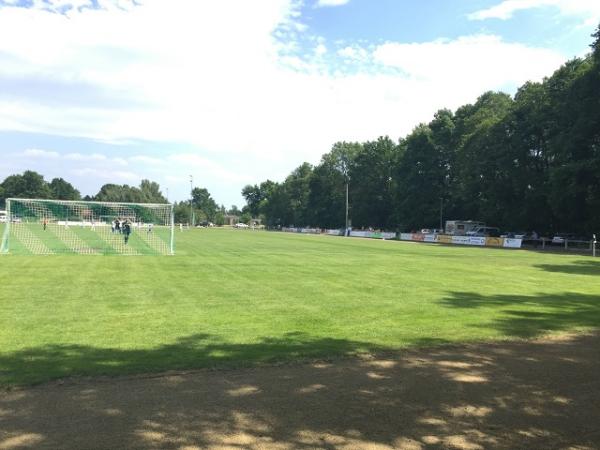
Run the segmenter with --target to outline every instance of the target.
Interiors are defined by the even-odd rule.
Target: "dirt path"
[[[474,345],[407,352],[383,357],[301,365],[227,371],[208,371],[162,376],[71,381],[0,393],[0,449],[189,449],[335,449],[413,449],[446,448],[469,449],[600,449],[600,334],[572,336],[534,341]]]

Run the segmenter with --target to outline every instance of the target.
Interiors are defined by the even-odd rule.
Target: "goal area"
[[[10,198],[6,200],[6,215],[0,248],[0,253],[45,255],[56,254],[117,255],[174,255],[174,235],[173,206],[169,204],[157,204],[29,199]]]

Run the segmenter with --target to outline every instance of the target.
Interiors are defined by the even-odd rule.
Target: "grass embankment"
[[[176,257],[55,255],[51,256],[0,256],[0,385],[27,384],[67,376],[136,373],[255,363],[396,349],[418,345],[536,336],[544,333],[600,327],[600,262],[587,257],[516,251],[237,230],[200,229],[176,233]]]

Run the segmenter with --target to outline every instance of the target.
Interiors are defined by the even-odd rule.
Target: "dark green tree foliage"
[[[194,207],[197,211],[201,213],[201,216],[198,216],[197,219],[213,222],[218,211],[218,205],[211,196],[207,189],[203,188],[194,188],[192,191],[192,200]]]
[[[350,167],[355,157],[362,150],[362,145],[358,143],[339,142],[334,144],[331,151],[323,156],[319,165],[314,168],[309,183],[308,210],[307,214],[311,219],[311,223],[319,227],[332,228],[341,228],[345,226],[345,220],[346,184],[349,180]]]
[[[256,185],[246,185],[242,190],[242,195],[245,199],[249,210],[251,214],[255,217],[259,216],[260,210],[260,204],[263,199],[263,195],[261,191],[260,186]]]
[[[479,219],[485,211],[493,211],[495,207],[494,198],[490,196],[491,185],[495,182],[495,173],[497,169],[496,155],[494,151],[492,137],[490,132],[494,126],[504,119],[510,111],[512,100],[508,95],[501,93],[487,92],[480,97],[475,104],[463,106],[456,111],[455,119],[457,139],[455,145],[456,182],[452,194],[456,203],[458,217]]]
[[[54,178],[49,185],[50,190],[52,194],[52,198],[62,200],[79,200],[81,197],[80,192],[76,189],[69,183],[62,178]]]
[[[134,186],[110,184],[105,184],[94,198],[95,201],[116,202],[147,203],[167,203],[167,199],[161,194],[159,185],[155,182],[147,180],[142,180],[139,188]]]
[[[141,181],[139,189],[144,203],[167,203],[167,199],[161,193],[159,184],[145,179]]]
[[[283,183],[274,183],[269,186],[269,191],[265,198],[261,203],[261,212],[265,217],[267,225],[271,227],[287,226],[293,224],[293,215],[291,209],[291,200]]]
[[[174,223],[181,223],[186,224],[191,223],[190,208],[190,202],[183,201],[181,202],[175,202],[173,206],[174,214]]]
[[[2,186],[4,193],[4,198],[32,198],[48,199],[53,198],[52,192],[48,184],[44,179],[43,176],[33,171],[26,171],[21,175],[12,175],[8,177],[3,181]]]
[[[296,226],[306,226],[310,225],[309,204],[309,187],[312,174],[312,166],[305,162],[291,173],[284,182],[283,187],[289,200],[289,204],[287,214],[292,224]]]
[[[264,216],[264,209],[269,197],[273,190],[276,184],[272,180],[267,180],[259,185],[246,185],[242,190],[242,196],[246,199],[247,205],[242,210],[242,212],[248,211],[254,218],[259,217],[262,213]]]
[[[399,150],[397,145],[387,137],[381,137],[377,140],[364,143],[361,149],[354,158],[349,170],[352,226],[359,227],[394,228],[395,224],[391,221],[393,190],[394,192],[393,167],[396,163]]]

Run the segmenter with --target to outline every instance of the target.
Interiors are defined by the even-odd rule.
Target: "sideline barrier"
[[[460,245],[482,246],[512,248],[521,248],[522,244],[522,239],[516,239],[489,237],[471,236],[459,236],[436,234],[406,233],[400,233],[399,236],[400,240],[418,242],[438,243]]]
[[[380,232],[360,230],[353,230],[349,233],[351,237],[356,237],[376,239],[397,239],[405,241],[436,243],[462,245],[479,246],[513,248],[521,248],[522,244],[522,239],[472,236],[459,236],[436,234],[408,233]],[[333,236],[344,236],[344,229],[331,229],[322,231],[316,228],[297,228],[285,227],[280,230],[286,232],[290,232],[312,234],[325,234]]]
[[[396,238],[397,234],[393,232],[385,232],[363,231],[353,231],[349,232],[351,237],[359,237],[377,239],[392,239]]]

